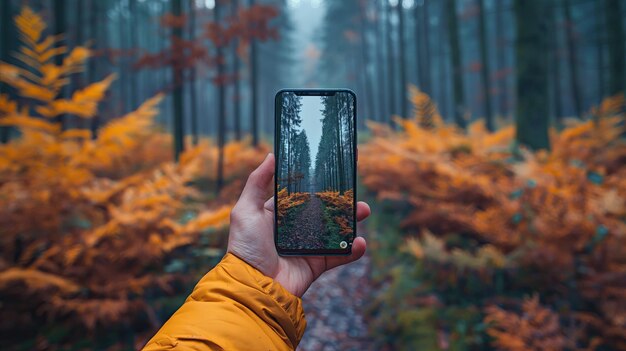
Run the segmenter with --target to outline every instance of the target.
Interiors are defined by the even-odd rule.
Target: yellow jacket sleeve
[[[204,276],[184,303],[145,346],[144,350],[295,350],[304,332],[306,325],[301,299],[291,294],[278,283],[267,277],[245,262],[232,254],[227,254],[217,266]]]

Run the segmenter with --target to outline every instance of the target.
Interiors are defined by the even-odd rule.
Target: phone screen
[[[349,254],[356,234],[355,208],[356,156],[356,98],[354,93],[348,90],[302,90],[286,91],[282,90],[276,96],[276,131],[275,148],[276,158],[275,191],[275,243],[279,254],[292,255],[336,255]]]

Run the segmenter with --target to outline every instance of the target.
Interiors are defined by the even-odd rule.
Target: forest
[[[277,97],[279,132],[277,146],[278,161],[277,188],[277,244],[282,249],[345,249],[354,236],[354,153],[356,129],[354,124],[355,108],[355,100],[349,92],[340,91],[330,96],[303,96],[293,92],[281,92]],[[307,133],[320,139],[310,139],[315,147],[311,147]]]
[[[355,230],[369,241],[366,258],[330,272],[302,298],[309,325],[298,349],[430,350],[626,350],[626,33],[626,3],[620,0],[0,0],[0,307],[0,339],[6,350],[140,349],[186,298],[196,282],[223,257],[228,239],[229,214],[249,174],[270,151],[279,154],[277,216],[284,224],[306,213],[322,218],[326,228],[289,228],[289,239],[315,230],[329,233],[323,242],[285,241],[285,246],[312,245],[335,247]],[[340,94],[311,102],[308,98],[286,93],[279,104],[285,123],[274,136],[274,95],[282,88],[338,88],[352,89],[358,98]],[[351,219],[355,196],[372,207],[372,216],[355,228]],[[351,163],[358,145],[359,164]]]

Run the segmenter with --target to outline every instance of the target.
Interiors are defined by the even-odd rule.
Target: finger
[[[273,178],[275,169],[274,170],[275,163],[274,154],[269,153],[259,167],[252,172],[249,176],[239,201],[245,204],[252,204],[261,209],[267,199],[267,190]]]
[[[371,214],[371,210],[368,204],[360,200],[357,204],[357,213],[356,218],[357,216],[357,221],[361,221],[365,219]]]
[[[363,256],[366,250],[366,240],[362,237],[357,237],[353,242],[351,256],[327,257],[327,263],[326,267],[328,271],[329,270],[338,266],[353,262],[357,260]]]

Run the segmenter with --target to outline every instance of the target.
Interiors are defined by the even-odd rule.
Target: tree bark
[[[222,80],[224,73],[224,54],[222,45],[216,45],[217,64],[218,88],[218,127],[217,133],[218,143],[218,157],[216,183],[216,196],[221,190],[224,183],[224,150],[226,129],[225,112],[225,86]],[[219,23],[221,18],[220,15],[220,10],[222,5],[216,2],[213,10],[214,12],[214,19],[215,23]]]
[[[251,102],[252,106],[251,115],[251,122],[252,144],[255,147],[257,147],[259,143],[258,112],[258,91],[257,82],[258,78],[257,45],[256,40],[252,39],[250,45],[250,60],[251,68],[250,72],[251,78],[250,83],[251,87],[250,88],[252,97]],[[255,0],[250,0],[249,5],[251,7],[255,5]]]
[[[391,123],[391,116],[397,114],[396,104],[395,79],[395,69],[392,36],[393,27],[391,21],[391,5],[387,2],[385,14],[386,14],[386,33],[387,55],[388,75],[387,73],[388,88],[389,114],[387,117],[387,122]]]
[[[484,106],[486,126],[489,131],[494,131],[495,127],[491,104],[491,85],[489,73],[489,60],[486,27],[486,18],[484,8],[484,0],[478,0],[479,12],[480,12],[479,17],[480,47],[482,63],[481,70],[481,75],[483,84]]]
[[[400,113],[402,118],[409,118],[408,113],[407,91],[406,72],[405,49],[404,21],[404,9],[402,5],[402,1],[398,1],[397,10],[399,18],[399,29],[398,27],[399,35],[399,55],[400,93],[401,104],[400,107],[401,108]]]
[[[505,46],[506,42],[504,35],[504,6],[504,1],[495,1],[496,5],[496,19],[495,30],[497,39],[496,48],[496,54],[498,77],[497,79],[498,83],[498,113],[503,117],[507,115],[507,77],[504,73],[506,66]]]
[[[54,15],[54,35],[64,38],[64,39],[56,43],[55,47],[59,48],[63,46],[67,43],[66,23],[65,0],[54,0],[54,7],[53,11]],[[60,125],[62,130],[66,130],[67,119],[67,115],[63,114],[59,114],[56,119]],[[67,86],[60,88],[58,98],[62,99],[66,99],[68,95]],[[58,66],[62,65],[63,60],[66,55],[57,55],[55,58],[55,64]]]
[[[241,104],[240,91],[241,93],[240,84],[240,62],[238,52],[239,43],[238,39],[234,39],[232,46],[233,66],[234,80],[235,78],[233,89],[234,117],[233,115],[234,123],[234,132],[236,140],[240,140],[242,136],[241,133],[241,111],[240,113]],[[231,15],[234,19],[237,16],[239,8],[239,0],[232,0],[231,7]]]
[[[199,137],[198,125],[197,106],[197,97],[196,86],[197,84],[195,63],[194,66],[190,68],[190,82],[189,86],[190,108],[190,119],[192,138],[192,143],[194,146],[198,145]],[[192,43],[196,40],[196,14],[195,1],[190,1],[189,20],[189,38]]]
[[[384,48],[384,20],[383,16],[384,6],[381,2],[377,2],[381,4],[381,8],[378,8],[378,12],[376,20],[376,63],[377,80],[378,82],[376,95],[378,99],[378,110],[379,116],[375,119],[381,122],[385,120],[388,113],[387,104],[387,99],[385,94],[387,90],[386,88],[385,71],[384,63],[385,63],[383,52]]]
[[[423,5],[423,20],[421,21],[422,25],[422,45],[423,51],[422,60],[424,63],[424,73],[423,78],[424,84],[423,91],[430,95],[432,92],[431,65],[430,60],[430,36],[429,23],[430,19],[429,10],[429,2],[426,0],[424,0]]]
[[[172,66],[172,71],[174,83],[173,92],[173,124],[174,150],[175,160],[178,161],[181,153],[185,150],[184,141],[184,116],[183,93],[183,70]],[[172,0],[171,5],[172,14],[176,16],[181,16],[183,12],[182,7],[182,0]],[[178,38],[182,38],[182,27],[174,27],[172,31],[172,36]]]
[[[547,47],[545,11],[545,3],[541,0],[515,0],[515,10],[517,34],[516,48],[517,70],[516,74],[517,80],[516,137],[518,142],[533,149],[549,149],[548,127],[547,76],[546,58]]]
[[[605,21],[603,20],[604,0],[595,0],[595,7],[596,35],[597,70],[598,78],[598,103],[604,98],[606,93],[605,68],[604,64],[605,62],[604,42],[606,37],[606,32]]]
[[[4,1],[0,1],[2,15],[0,23],[0,38],[2,42],[0,56],[0,60],[4,62],[10,62],[11,50],[9,43],[12,43],[10,31],[13,23],[11,1]],[[4,144],[8,143],[10,136],[10,127],[6,126],[0,126],[0,142]],[[0,93],[5,94],[9,94],[9,88],[7,84],[0,84]]]
[[[560,127],[562,122],[563,112],[562,104],[561,73],[561,66],[560,62],[559,49],[557,17],[557,13],[556,8],[553,8],[551,12],[550,25],[550,55],[552,68],[551,70],[551,75],[553,95],[553,102],[556,123]]]
[[[368,110],[365,115],[366,118],[371,118],[375,113],[374,108],[373,85],[371,76],[368,69],[368,66],[370,62],[369,53],[369,47],[367,41],[366,23],[367,23],[365,3],[361,3],[360,6],[361,11],[360,22],[361,46],[363,66],[364,84],[366,99],[366,105]]]
[[[568,52],[568,59],[570,74],[573,103],[575,109],[575,113],[578,118],[583,118],[582,98],[580,88],[578,71],[577,67],[578,63],[577,54],[577,50],[574,35],[574,25],[571,13],[571,9],[572,5],[571,0],[564,0],[564,11],[566,26],[566,34],[567,40],[566,40]]]
[[[464,115],[466,111],[464,93],[462,60],[459,40],[458,25],[456,11],[456,0],[446,0],[447,8],[448,30],[449,43],[451,52],[453,83],[454,99],[453,98],[454,111],[453,111],[456,124],[461,128],[466,129],[466,123]]]
[[[626,71],[625,67],[626,63],[625,52],[623,20],[622,15],[622,0],[605,0],[605,8],[608,46],[609,50],[609,79],[608,94],[612,96],[616,94],[623,93],[625,89],[625,75]]]

